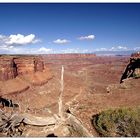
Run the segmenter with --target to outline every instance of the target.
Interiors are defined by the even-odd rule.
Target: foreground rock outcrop
[[[121,78],[120,83],[122,83],[124,79],[132,77],[135,78],[139,78],[140,76],[140,52],[139,52],[132,54],[130,58],[130,61],[125,70]]]

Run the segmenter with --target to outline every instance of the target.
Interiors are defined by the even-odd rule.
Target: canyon
[[[51,136],[64,137],[98,137],[99,135],[91,123],[92,116],[106,109],[122,107],[135,107],[140,106],[139,99],[140,101],[139,90],[140,79],[134,77],[124,78],[122,83],[120,83],[121,78],[130,62],[131,57],[127,56],[97,56],[94,54],[63,54],[49,54],[51,55],[21,56],[0,56],[0,94],[2,98],[11,100],[20,106],[17,108],[1,107],[1,111],[12,112],[18,116],[15,123],[20,124],[24,123],[27,125],[22,126],[22,133],[18,136],[27,137],[47,137]],[[62,66],[63,68],[63,78],[62,76]],[[62,85],[62,78],[64,83]],[[21,120],[24,118],[23,122]]]

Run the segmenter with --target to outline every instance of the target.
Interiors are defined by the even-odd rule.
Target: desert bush
[[[95,128],[100,135],[100,136],[107,137],[139,137],[140,135],[140,108],[119,108],[114,110],[110,109],[102,112],[101,113],[94,116],[93,115],[92,123]]]

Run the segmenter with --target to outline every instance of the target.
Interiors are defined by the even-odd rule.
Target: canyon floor
[[[45,66],[49,68],[53,76],[46,84],[39,86],[32,86],[27,90],[23,92],[16,94],[10,94],[4,95],[5,98],[12,99],[14,102],[20,104],[19,109],[12,110],[19,113],[28,113],[34,115],[45,117],[46,116],[53,116],[57,118],[59,113],[59,105],[60,101],[59,99],[61,92],[61,69],[63,64],[64,70],[64,89],[62,97],[62,105],[63,113],[71,114],[79,120],[84,128],[86,128],[89,134],[94,137],[97,137],[98,135],[91,122],[92,116],[106,109],[112,108],[125,107],[132,107],[139,106],[140,102],[139,89],[140,79],[129,79],[120,84],[120,80],[123,72],[129,61],[129,57],[115,56],[117,57],[98,57],[86,59],[87,58],[67,59],[45,59]],[[22,136],[25,137],[45,137],[49,135],[49,134],[53,134],[59,137],[68,136],[81,136],[79,135],[67,135],[67,130],[63,129],[64,125],[59,126],[54,134],[52,130],[52,128],[45,127],[27,126]],[[5,107],[4,110],[10,109]]]

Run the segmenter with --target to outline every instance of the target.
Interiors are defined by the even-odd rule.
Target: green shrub
[[[93,115],[92,123],[96,129],[99,134],[104,137],[114,137],[112,136],[121,137],[136,137],[140,136],[140,109],[138,108],[132,108],[134,109],[128,108],[119,108],[121,109],[112,110],[108,110],[101,112],[101,113],[94,116]]]

